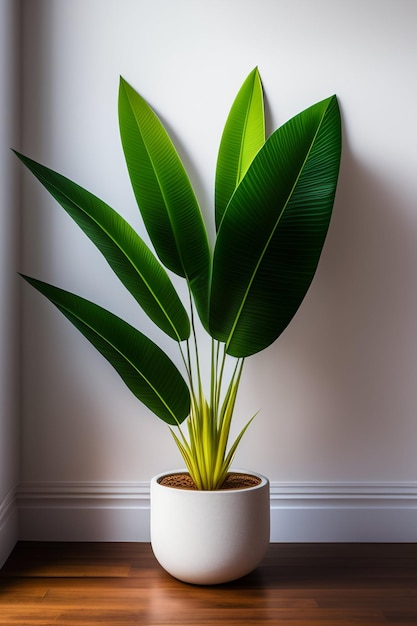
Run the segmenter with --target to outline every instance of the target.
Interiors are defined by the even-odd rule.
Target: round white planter
[[[203,491],[180,489],[161,485],[158,481],[168,474],[167,472],[154,477],[151,482],[151,544],[156,558],[164,569],[175,577],[185,582],[204,585],[224,583],[242,577],[256,568],[264,557],[269,544],[270,532],[270,499],[268,479],[257,473],[238,470],[233,472],[249,474],[260,479],[259,485],[242,489]],[[168,473],[184,473],[185,469]]]

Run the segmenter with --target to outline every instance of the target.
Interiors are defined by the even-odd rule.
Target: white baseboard
[[[20,486],[17,497],[19,513],[19,540],[54,541],[133,541],[146,542],[150,540],[149,522],[150,510],[150,494],[149,483],[54,483],[24,484]]]
[[[316,483],[292,484],[271,484],[271,541],[296,542],[417,542],[417,483],[412,483],[360,483],[350,484],[344,483],[322,484]]]
[[[18,514],[15,499],[16,492],[13,488],[0,503],[0,568],[4,564],[15,545],[18,539]]]
[[[271,542],[417,542],[417,483],[324,484],[314,483],[290,484],[272,483],[271,488]],[[19,540],[75,541],[149,541],[149,516],[150,510],[149,483],[58,483],[24,484],[20,486],[17,495],[19,514]]]

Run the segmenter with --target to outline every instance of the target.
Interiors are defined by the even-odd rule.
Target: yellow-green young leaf
[[[251,418],[242,429],[237,437],[233,443],[230,449],[224,462],[224,465],[228,470],[233,461],[237,448],[246,431],[252,422],[255,418],[258,413],[257,411]]]
[[[246,172],[253,159],[265,141],[265,128],[263,94],[261,81],[258,70],[256,67],[247,77],[238,93],[228,116],[221,140],[217,161],[215,187],[215,211],[216,227],[218,228],[228,203],[236,188]]]
[[[273,133],[256,156],[232,197],[224,214],[217,236],[213,262],[210,310],[210,332],[215,339],[225,342],[227,353],[237,357],[249,356],[269,346],[283,331],[294,316],[308,289],[315,273],[327,232],[333,206],[341,154],[341,125],[337,98],[333,96],[305,110]]]
[[[215,469],[216,476],[223,475],[228,470],[230,463],[226,463],[227,453],[227,449],[231,425],[238,391],[244,363],[243,359],[236,362],[235,370],[226,392],[218,417],[218,434],[217,455]]]

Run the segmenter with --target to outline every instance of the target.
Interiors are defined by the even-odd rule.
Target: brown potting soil
[[[244,474],[235,472],[231,472],[227,476],[220,489],[225,490],[243,489],[259,485],[261,481],[258,477],[248,474]],[[162,485],[180,489],[196,490],[198,489],[188,473],[178,473],[164,476],[158,482]]]

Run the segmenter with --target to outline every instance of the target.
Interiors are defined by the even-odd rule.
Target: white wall
[[[336,92],[343,114],[344,152],[334,215],[316,279],[296,318],[274,346],[247,361],[238,414],[238,425],[259,408],[261,412],[241,445],[236,464],[270,476],[275,509],[285,509],[287,527],[276,530],[274,538],[305,539],[410,539],[410,520],[415,518],[417,503],[417,385],[417,285],[416,128],[417,4],[412,0],[253,0],[32,0],[24,2],[24,152],[91,189],[141,229],[123,161],[117,127],[117,92],[120,73],[147,98],[166,123],[187,166],[205,213],[211,216],[215,161],[221,132],[232,100],[247,73],[258,64],[264,84],[270,131],[307,106]],[[55,509],[56,518],[49,516],[48,536],[68,537],[62,523],[62,501],[80,511],[80,494],[88,497],[96,520],[98,502],[112,510],[117,497],[128,492],[131,508],[146,506],[146,484],[154,473],[182,465],[167,429],[130,395],[111,368],[45,300],[24,286],[23,348],[22,533],[25,538],[39,537],[46,526],[41,510]],[[29,177],[25,176],[22,271],[87,296],[136,324],[149,328],[98,254],[68,218]],[[132,537],[112,518],[101,537]],[[88,533],[82,525],[74,537],[100,538],[96,523]],[[321,510],[310,518],[304,512],[312,506]],[[377,520],[384,519],[382,532],[372,530]],[[353,520],[337,532],[341,517]],[[344,512],[352,504],[351,518]]]
[[[17,271],[19,205],[18,172],[14,157],[9,149],[18,146],[19,136],[19,47],[19,3],[11,0],[0,0],[0,201],[0,567],[17,540],[17,512],[15,504],[15,494],[19,479],[19,431],[17,386],[19,346],[18,335],[19,325]]]

